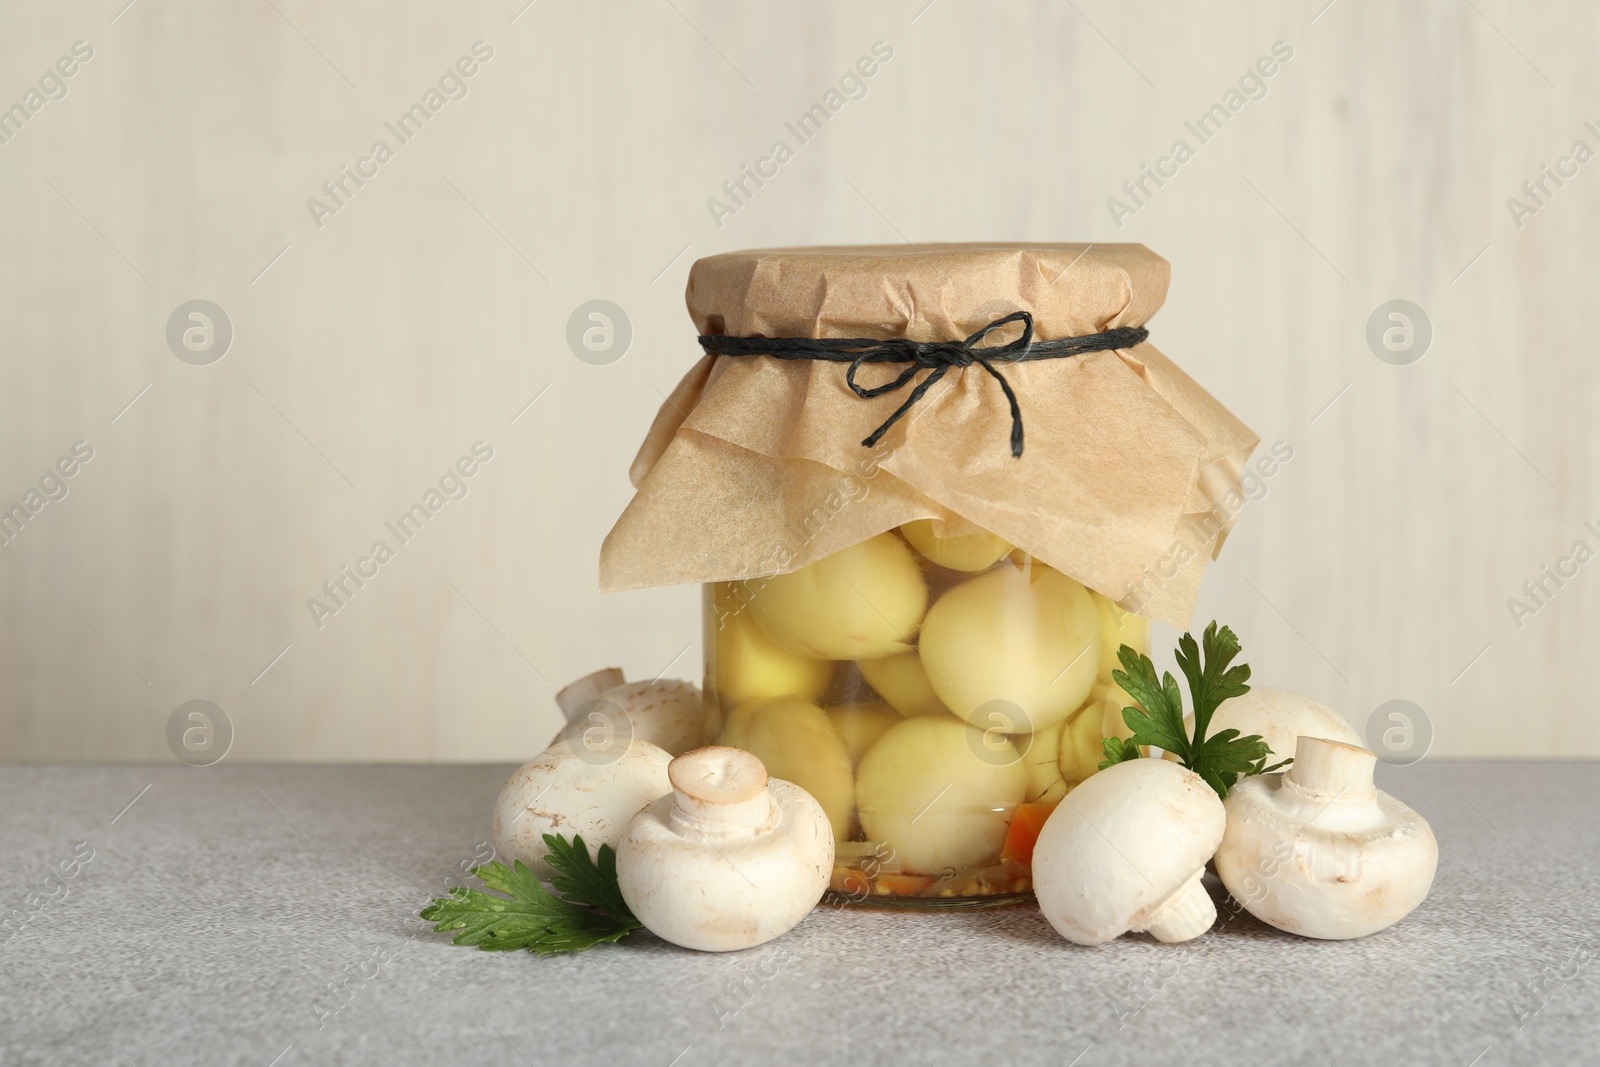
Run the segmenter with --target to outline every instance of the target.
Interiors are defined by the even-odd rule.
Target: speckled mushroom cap
[[[602,844],[616,845],[633,813],[670,790],[667,769],[672,756],[657,746],[634,737],[620,754],[603,753],[587,759],[568,741],[558,741],[512,774],[496,800],[492,836],[497,853],[507,865],[519,859],[540,878],[547,879],[555,873],[545,860],[548,851],[542,835],[582,836],[593,857]]]

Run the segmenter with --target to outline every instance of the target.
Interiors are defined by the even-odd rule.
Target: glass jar
[[[722,742],[753,751],[773,775],[802,785],[827,811],[838,846],[833,892],[847,901],[910,907],[968,907],[1007,902],[1029,893],[1032,844],[1051,807],[1098,769],[1104,736],[1127,736],[1111,675],[1120,645],[1146,650],[1149,620],[1186,625],[1204,572],[1240,507],[1240,472],[1258,438],[1147,340],[1144,325],[1162,304],[1169,276],[1167,261],[1138,245],[978,245],[763,249],[714,255],[693,264],[685,296],[704,352],[662,405],[629,472],[637,491],[601,548],[601,587],[606,591],[690,583],[704,586],[705,679]]]
[[[932,520],[920,520],[879,535],[787,574],[704,586],[705,691],[722,713],[721,742],[758,755],[773,776],[797,783],[821,803],[835,832],[837,856],[831,891],[847,901],[884,906],[967,907],[1011,902],[1029,893],[1032,844],[1050,811],[1074,787],[1097,771],[1104,736],[1128,736],[1119,712],[1128,700],[1111,678],[1121,644],[1148,651],[1149,623],[986,531],[940,536]]]

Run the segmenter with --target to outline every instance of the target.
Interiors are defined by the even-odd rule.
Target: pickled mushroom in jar
[[[932,688],[950,710],[975,725],[982,726],[980,710],[991,701],[1007,701],[1021,709],[1035,731],[1066,720],[1087,698],[1096,680],[1102,648],[1100,620],[1092,598],[1082,585],[1049,567],[1036,563],[1021,569],[1009,563],[967,580],[943,593],[928,611],[918,648]]]
[[[897,863],[906,871],[937,874],[951,868],[958,870],[994,862],[1004,842],[1011,812],[1027,792],[1028,772],[1012,743],[987,744],[983,732],[950,717],[907,718],[891,728],[865,753],[858,770],[856,789],[859,820],[867,837],[888,844]]]
[[[1062,736],[1067,724],[1059,723],[1036,732],[1026,739],[1018,739],[1017,745],[1028,744],[1022,760],[1029,776],[1025,800],[1029,802],[1054,802],[1060,800],[1068,791],[1068,784],[1063,775],[1060,760]]]
[[[799,697],[782,696],[738,707],[728,717],[721,743],[753,753],[765,766],[770,776],[794,783],[815,798],[826,814],[837,841],[845,839],[850,831],[854,786],[851,755],[824,709]]]
[[[910,651],[891,656],[859,661],[856,665],[861,675],[878,695],[901,715],[911,717],[944,713],[949,712],[929,682],[922,660],[918,652]]]
[[[1127,725],[1123,715],[1124,708],[1141,706],[1126,691],[1114,683],[1097,682],[1090,695],[1090,704],[1099,707],[1101,731],[1104,737],[1128,738],[1132,736],[1132,730]]]
[[[862,701],[841,704],[827,710],[831,723],[845,745],[853,765],[859,762],[862,755],[892,726],[901,721],[901,716],[886,704],[878,701]]]
[[[716,695],[726,707],[731,707],[782,695],[794,695],[813,701],[825,691],[832,676],[834,664],[829,661],[796,655],[777,644],[756,623],[753,614],[732,587],[735,583],[717,583],[714,594],[715,624],[717,628],[712,635],[715,668],[713,678]]]
[[[986,532],[945,536],[935,535],[933,520],[924,519],[901,525],[900,532],[920,554],[939,566],[958,571],[971,572],[986,570],[1012,550],[1013,545],[994,535]]]
[[[1103,749],[1102,718],[1101,703],[1092,700],[1066,724],[1059,737],[1058,768],[1065,783],[1070,787],[1080,783],[1098,772],[1100,762],[1106,758]]]
[[[929,593],[910,547],[892,533],[883,533],[787,574],[765,579],[750,597],[749,608],[765,633],[782,647],[798,655],[831,660],[870,659],[908,651],[925,613]]]
[[[1105,596],[1091,590],[1090,594],[1098,611],[1102,637],[1102,648],[1096,682],[1109,685],[1113,682],[1112,671],[1122,669],[1118,650],[1125,644],[1142,654],[1148,654],[1150,646],[1150,624],[1147,618],[1127,611]]]

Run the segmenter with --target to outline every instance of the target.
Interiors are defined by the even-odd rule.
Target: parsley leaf
[[[616,854],[609,845],[601,845],[598,856],[598,867],[592,861],[580,836],[569,843],[556,835],[545,835],[545,841],[550,850],[548,861],[558,872],[551,880],[552,886],[568,901],[576,902],[597,910],[619,922],[637,923],[621,893],[616,871]]]
[[[541,955],[584,950],[602,942],[615,942],[642,926],[625,904],[617,883],[614,852],[609,845],[600,846],[597,867],[580,835],[569,842],[556,835],[544,835],[550,865],[558,871],[550,882],[561,895],[552,894],[519,859],[510,869],[498,861],[472,869],[485,886],[505,896],[465,887],[452,887],[449,898],[437,898],[419,913],[422,919],[435,923],[435,932],[460,931],[452,942],[490,951],[528,950]]]
[[[1154,665],[1149,658],[1124,644],[1117,655],[1125,670],[1113,672],[1113,678],[1140,706],[1123,708],[1123,719],[1134,735],[1128,739],[1104,738],[1102,746],[1106,759],[1099,764],[1100,769],[1141,756],[1141,746],[1156,746],[1174,754],[1182,764],[1202,777],[1223,799],[1240,777],[1276,771],[1292,762],[1292,758],[1267,767],[1271,749],[1259,735],[1242,736],[1233,728],[1209,737],[1205,734],[1216,709],[1225,700],[1248,692],[1249,665],[1229,666],[1242,649],[1230,628],[1211,622],[1198,645],[1189,632],[1181,637],[1175,657],[1189,685],[1194,708],[1192,738],[1185,727],[1183,703],[1176,681],[1168,671],[1158,684]]]

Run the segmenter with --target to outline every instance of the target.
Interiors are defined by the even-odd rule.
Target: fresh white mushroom
[[[757,946],[792,929],[820,900],[829,882],[834,858],[834,839],[824,810],[798,785],[769,777],[760,760],[746,751],[712,746],[678,756],[668,768],[672,792],[636,813],[617,847],[617,874],[621,895],[640,922],[654,934],[676,945],[704,951],[729,951]]]
[[[1129,931],[1147,931],[1162,942],[1182,942],[1203,934],[1216,919],[1215,907],[1201,882],[1206,863],[1223,837],[1225,817],[1222,802],[1201,777],[1176,764],[1154,759],[1137,759],[1111,765],[1071,791],[1047,819],[1033,851],[1032,871],[1036,896],[1044,916],[1062,936],[1080,945],[1099,945]]]
[[[926,610],[928,594],[920,569],[910,548],[892,533],[882,533],[785,575],[768,578],[752,593],[747,607],[767,635],[794,654],[828,660],[869,659],[907,651]]]
[[[1025,798],[1029,775],[1014,745],[1001,735],[985,733],[949,716],[925,716],[907,719],[890,728],[863,756],[857,769],[856,798],[859,818],[868,839],[887,843],[904,870],[929,874],[981,865],[996,860],[1004,841],[1012,809]]]
[[[1242,736],[1260,735],[1273,751],[1267,763],[1275,764],[1294,755],[1297,738],[1303,736],[1320,737],[1364,748],[1364,740],[1344,717],[1330,707],[1294,691],[1261,687],[1225,701],[1217,707],[1208,727],[1208,737],[1226,729],[1237,729]],[[1185,727],[1192,738],[1194,723],[1192,714],[1185,718]]]
[[[570,720],[584,704],[598,697],[607,690],[615,688],[627,682],[622,668],[609,667],[591,673],[576,680],[557,692],[555,699],[565,718]]]
[[[835,666],[831,661],[796,655],[777,644],[757,625],[753,613],[732,589],[733,583],[716,583],[712,610],[708,617],[707,641],[714,647],[714,671],[712,682],[718,699],[728,708],[781,695],[794,695],[806,700],[816,701],[828,686]]]
[[[918,552],[937,565],[958,571],[975,572],[987,569],[1012,550],[1013,545],[988,532],[946,535],[935,533],[933,520],[924,519],[901,525],[900,532]]]
[[[911,717],[949,713],[930,683],[919,653],[914,650],[890,656],[859,661],[856,665],[863,678],[887,703],[903,716]]]
[[[1350,939],[1380,931],[1400,921],[1426,899],[1436,870],[1439,848],[1430,827],[1419,814],[1372,784],[1376,757],[1361,747],[1321,738],[1301,736],[1294,751],[1294,763],[1286,772],[1245,778],[1234,785],[1226,801],[1227,829],[1214,860],[1217,871],[1231,894],[1256,917],[1280,930],[1320,939]]]
[[[1036,562],[1024,570],[1008,563],[965,581],[943,593],[928,611],[919,645],[928,681],[946,706],[973,725],[985,727],[983,708],[992,701],[1005,701],[1023,710],[1035,731],[1063,721],[1084,704],[1096,680],[1102,645],[1099,617],[1091,597],[1081,583]]]
[[[547,879],[555,873],[545,860],[548,853],[542,835],[581,836],[594,858],[602,844],[615,846],[633,813],[670,790],[666,768],[672,757],[656,745],[634,738],[618,751],[592,751],[562,739],[513,773],[496,800],[492,834],[493,845],[505,864],[520,860],[540,878]]]
[[[692,683],[676,680],[625,683],[621,670],[609,667],[572,683],[557,694],[556,700],[568,721],[552,741],[566,739],[580,745],[588,737],[600,734],[619,736],[624,744],[629,736],[657,746],[674,755],[712,742],[720,726],[715,710]]]

